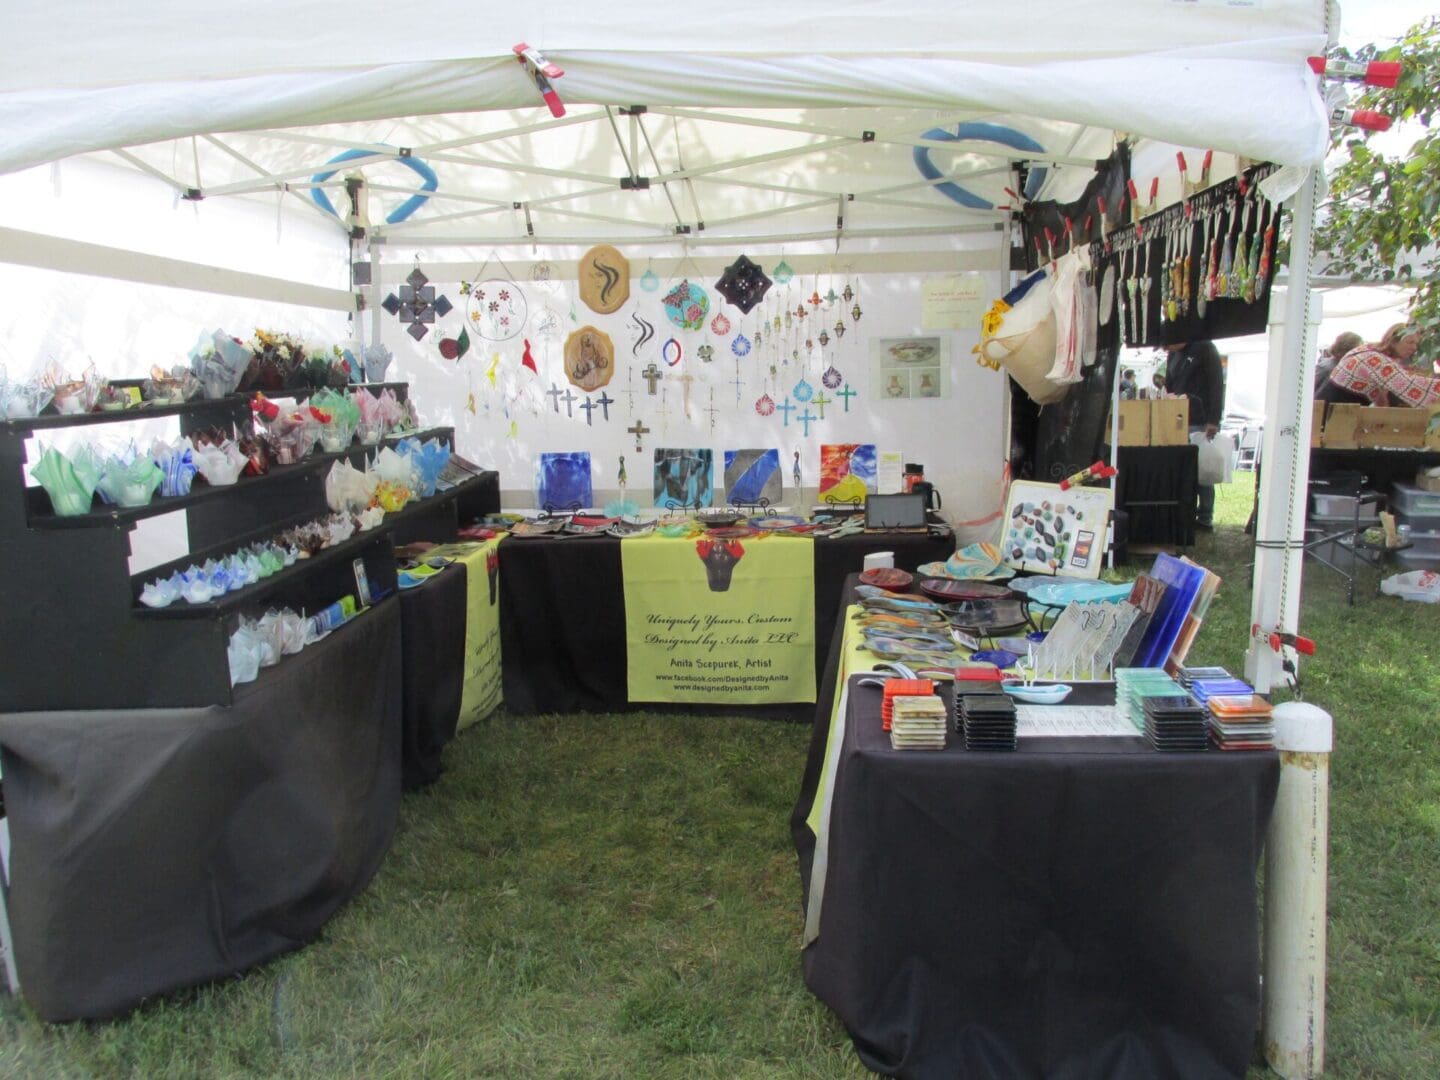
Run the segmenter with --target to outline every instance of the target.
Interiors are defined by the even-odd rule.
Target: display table
[[[54,711],[0,715],[0,745],[12,847],[9,899],[15,954],[24,996],[44,1021],[107,1017],[126,1011],[150,996],[221,978],[298,947],[314,937],[329,917],[369,882],[388,847],[396,824],[401,788],[401,605],[393,597],[236,689],[234,705],[179,709]]]
[[[1279,779],[1275,753],[1156,754],[1136,739],[1022,739],[1016,753],[892,751],[879,723],[880,690],[856,686],[851,677],[834,730],[833,781],[824,763],[832,730],[830,702],[822,704],[792,827],[815,935],[802,954],[805,982],[844,1022],[864,1063],[882,1073],[911,1077],[1069,1077],[1244,1076],[1260,1011],[1256,870]],[[823,806],[822,844],[808,825]],[[1081,687],[1073,697],[1081,702],[1101,688]],[[813,868],[824,896],[811,896]],[[841,660],[837,628],[831,668]]]
[[[453,564],[420,585],[400,592],[402,669],[402,778],[407,791],[431,783],[442,774],[442,748],[455,736],[460,711],[464,677],[465,634],[456,630],[466,626],[467,570],[463,564]]]
[[[521,714],[582,711],[613,711],[646,706],[630,704],[627,689],[626,630],[621,540],[609,536],[556,538],[548,537],[510,537],[500,554],[500,586],[505,599],[500,615],[504,697],[508,711]],[[910,533],[875,533],[813,541],[815,642],[817,672],[823,671],[825,649],[835,623],[836,601],[847,574],[861,570],[865,553],[893,550],[897,567],[913,570],[922,563],[945,560],[954,550],[954,538]],[[813,706],[780,705],[746,707],[788,718],[809,718]]]
[[[1422,469],[1440,465],[1440,451],[1420,449],[1402,449],[1366,448],[1362,449],[1312,448],[1310,452],[1310,480],[1325,479],[1336,473],[1362,473],[1366,478],[1366,486],[1388,497],[1395,482],[1413,483],[1417,472]]]
[[[1117,448],[1115,462],[1118,472],[1115,478],[1115,509],[1127,515],[1126,544],[1186,547],[1194,545],[1197,487],[1198,449],[1193,443],[1180,446],[1124,446]]]

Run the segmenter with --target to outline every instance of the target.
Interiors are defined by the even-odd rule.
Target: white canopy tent
[[[363,171],[372,199],[367,243],[385,284],[403,277],[415,252],[458,248],[470,267],[500,251],[564,261],[599,239],[673,260],[780,249],[811,260],[797,270],[989,270],[1003,287],[1007,214],[1015,162],[1046,175],[1027,195],[1073,197],[1119,136],[1307,167],[1321,163],[1328,144],[1328,112],[1304,59],[1326,47],[1325,0],[1125,0],[1089,5],[1050,0],[993,0],[967,5],[743,0],[712,12],[552,1],[524,9],[437,0],[418,9],[377,2],[157,0],[141,10],[102,2],[14,2],[0,44],[0,174],[83,156],[121,163],[186,199],[280,203],[334,231],[337,250],[348,251],[345,223],[314,205],[315,189],[343,208],[344,172]],[[354,311],[349,281],[302,284],[165,259],[130,259],[79,235],[30,232],[24,207],[0,216],[0,261]],[[1304,493],[1277,486],[1257,570],[1256,623],[1293,630],[1298,609],[1297,501]],[[1295,334],[1271,371],[1270,462],[1293,456],[1303,482],[1310,415],[1301,395],[1314,348]],[[568,112],[553,118],[511,48],[523,40],[566,70],[554,85]],[[411,217],[385,222],[417,189],[416,160],[438,174],[433,197]],[[957,123],[1000,124],[1018,144],[955,137]],[[1256,679],[1268,686],[1277,668],[1252,642]],[[1169,154],[1159,198],[1173,201],[1180,183]],[[1308,243],[1297,243],[1291,280],[1308,277]],[[1308,222],[1314,189],[1305,185],[1296,212]],[[1286,323],[1304,326],[1303,289]]]

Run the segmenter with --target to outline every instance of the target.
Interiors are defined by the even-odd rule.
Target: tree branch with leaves
[[[1352,102],[1356,108],[1373,109],[1390,115],[1404,133],[1413,130],[1419,134],[1406,153],[1391,155],[1377,149],[1373,133],[1340,128],[1333,137],[1332,149],[1345,155],[1343,163],[1329,173],[1330,195],[1323,207],[1316,238],[1317,249],[1329,253],[1327,273],[1349,276],[1355,281],[1392,283],[1416,288],[1411,310],[1413,320],[1425,330],[1428,342],[1440,342],[1440,133],[1431,127],[1440,104],[1440,17],[1432,16],[1412,27],[1397,44],[1384,48],[1370,44],[1352,53],[1338,49],[1334,55],[1359,61],[1400,60],[1404,69],[1394,89],[1367,89]]]

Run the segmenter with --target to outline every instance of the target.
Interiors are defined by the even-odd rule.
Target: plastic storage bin
[[[1397,481],[1393,484],[1391,502],[1392,510],[1409,518],[1431,516],[1440,516],[1440,492],[1429,492],[1410,484]]]

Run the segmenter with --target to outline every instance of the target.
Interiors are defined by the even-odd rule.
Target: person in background
[[[1163,399],[1166,395],[1166,373],[1162,370],[1156,370],[1152,376],[1152,387],[1147,395],[1152,399]]]
[[[1132,400],[1136,398],[1137,390],[1134,370],[1127,368],[1122,371],[1119,387],[1121,400]]]
[[[1329,347],[1321,352],[1317,365],[1314,386],[1314,390],[1317,397],[1325,385],[1331,373],[1342,357],[1363,343],[1363,339],[1359,334],[1347,331],[1340,334]]]
[[[1167,345],[1169,356],[1166,366],[1165,386],[1171,395],[1188,397],[1190,433],[1202,432],[1207,439],[1213,439],[1218,431],[1224,403],[1225,379],[1221,359],[1213,343],[1208,341]],[[1196,527],[1205,530],[1212,530],[1215,495],[1214,485],[1197,485]]]
[[[1396,324],[1387,330],[1379,343],[1361,345],[1349,351],[1338,361],[1325,384],[1315,396],[1321,401],[1386,406],[1426,407],[1440,402],[1440,379],[1428,373],[1433,369],[1429,361],[1414,361],[1422,333],[1416,328],[1406,324]]]

